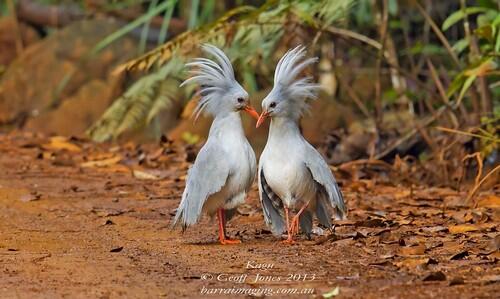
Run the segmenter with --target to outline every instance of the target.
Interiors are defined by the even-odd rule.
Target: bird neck
[[[293,119],[288,117],[273,117],[271,120],[269,132],[269,139],[278,140],[285,138],[296,137],[300,137],[301,133],[299,127],[298,120]]]
[[[219,134],[223,134],[228,131],[235,131],[244,134],[243,128],[239,111],[233,111],[228,113],[216,115],[210,129],[209,135]]]

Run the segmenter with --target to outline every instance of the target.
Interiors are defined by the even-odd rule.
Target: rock
[[[105,37],[121,27],[119,23],[108,19],[94,19],[76,22],[57,32],[52,34],[45,39],[29,47],[9,66],[0,82],[0,124],[24,124],[31,129],[47,133],[74,135],[82,134],[87,127],[97,119],[114,98],[124,90],[117,78],[111,74],[114,67],[133,57],[136,53],[136,42],[133,38],[125,37],[117,41],[89,59],[83,59],[95,45]]]
[[[16,39],[18,38],[15,25],[14,19],[11,17],[2,17],[0,20],[0,65],[5,67],[9,65],[16,57],[18,55],[16,47]],[[34,29],[27,25],[23,23],[19,23],[19,30],[23,48],[24,48],[34,43],[39,40],[39,35]]]
[[[48,111],[37,116],[30,118],[24,127],[33,131],[42,131],[49,134],[53,134],[67,136],[78,134],[85,131],[94,121],[102,115],[110,103],[112,91],[110,86],[103,81],[99,80],[92,80],[81,87],[74,96],[67,98],[57,109]]]

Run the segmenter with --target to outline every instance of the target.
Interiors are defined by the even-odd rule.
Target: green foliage
[[[0,4],[0,16],[8,15],[8,9],[6,1],[1,1]]]
[[[480,138],[480,143],[481,153],[483,157],[488,157],[492,152],[500,150],[500,114],[496,114],[491,117],[481,117],[481,126],[479,129],[480,133],[485,137]]]
[[[298,26],[305,25],[319,30],[328,26],[344,17],[355,0],[327,1],[284,1],[270,0],[260,7],[242,6],[228,12],[214,22],[196,28],[179,35],[160,47],[124,65],[124,69],[147,70],[154,65],[160,69],[136,82],[124,95],[115,101],[102,117],[88,132],[95,141],[102,141],[116,138],[121,134],[130,129],[144,128],[163,108],[168,107],[167,103],[172,100],[171,93],[165,93],[164,98],[159,100],[157,95],[160,86],[171,80],[172,75],[181,73],[179,68],[175,73],[172,68],[164,69],[177,61],[183,61],[194,54],[192,49],[206,42],[214,44],[224,49],[235,65],[237,70],[243,70],[244,85],[251,90],[257,88],[255,77],[258,72],[265,73],[270,71],[265,64],[258,62],[269,60],[284,34],[286,26]],[[176,78],[170,85],[177,89],[180,78]],[[156,14],[161,4],[156,7]],[[145,16],[138,19],[146,20]],[[153,14],[149,11],[148,16]]]
[[[105,38],[92,48],[90,55],[94,54],[100,51],[115,41],[124,36],[136,28],[148,22],[155,16],[165,11],[172,10],[176,4],[176,0],[168,0],[170,1],[165,1],[158,5],[152,5],[148,11],[143,15],[138,18],[132,22],[123,27],[119,30],[114,32]]]
[[[120,97],[111,105],[97,123],[90,128],[86,133],[94,140],[100,142],[116,138],[126,131],[146,128],[163,109],[167,109],[171,106],[172,102],[180,97],[177,86],[181,83],[178,75],[182,72],[184,61],[177,59],[173,59],[155,72],[141,78],[136,82]]]
[[[476,18],[478,28],[471,33],[471,35],[457,41],[451,48],[458,54],[468,54],[467,66],[456,75],[447,92],[447,96],[449,97],[458,92],[457,105],[461,102],[467,92],[474,83],[478,77],[498,76],[500,40],[500,11],[496,8],[491,8],[486,3],[484,6],[470,7],[465,7],[451,14],[442,24],[442,29],[447,30],[452,26],[464,20],[471,15],[477,15]],[[468,27],[468,24],[463,25]]]

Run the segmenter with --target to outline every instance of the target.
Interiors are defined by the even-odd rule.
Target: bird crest
[[[216,47],[210,44],[204,44],[200,47],[204,52],[214,57],[215,60],[204,58],[196,58],[185,65],[190,68],[189,72],[192,76],[183,82],[180,87],[190,83],[196,83],[200,86],[200,90],[195,94],[201,97],[193,113],[195,120],[203,112],[213,115],[217,114],[223,104],[222,98],[224,94],[235,88],[242,89],[236,80],[234,75],[234,71],[230,61],[223,51]]]
[[[285,100],[289,102],[289,113],[294,117],[299,118],[308,108],[308,100],[313,100],[317,98],[317,94],[320,88],[318,84],[312,83],[312,76],[299,77],[300,73],[307,67],[314,63],[319,59],[316,57],[305,59],[306,51],[305,47],[300,45],[290,50],[279,61],[276,68],[274,78],[274,86],[271,92],[272,98]]]

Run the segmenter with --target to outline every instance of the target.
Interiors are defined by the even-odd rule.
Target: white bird
[[[236,80],[230,60],[221,50],[214,46],[206,44],[201,47],[204,52],[213,56],[216,61],[205,58],[197,58],[185,65],[191,68],[191,72],[194,76],[183,82],[181,86],[193,82],[199,84],[201,98],[194,112],[196,118],[203,111],[214,117],[207,140],[197,156],[195,161],[188,171],[186,184],[179,207],[173,222],[173,226],[180,223],[183,229],[198,222],[202,214],[206,213],[211,216],[217,214],[219,225],[219,240],[221,244],[227,244],[240,243],[240,240],[231,240],[226,237],[225,225],[227,220],[233,215],[237,206],[244,202],[246,194],[254,181],[256,172],[256,161],[255,154],[244,133],[239,111],[244,110],[257,119],[259,114],[249,105],[248,94]]]
[[[343,219],[347,212],[341,192],[329,167],[319,152],[304,139],[299,128],[299,120],[308,106],[307,99],[316,99],[319,86],[312,83],[310,77],[299,77],[300,73],[308,66],[317,61],[317,58],[303,59],[305,55],[305,48],[300,45],[285,54],[278,63],[275,72],[273,89],[262,102],[262,111],[256,126],[259,127],[267,117],[271,118],[268,140],[259,161],[258,176],[260,198],[265,220],[275,235],[280,235],[287,231],[289,236],[284,242],[293,244],[293,236],[299,232],[299,221],[301,230],[309,235],[312,229],[313,215],[316,215],[321,225],[332,228],[331,217],[333,213],[337,219]],[[289,221],[289,210],[298,211],[291,221]]]

